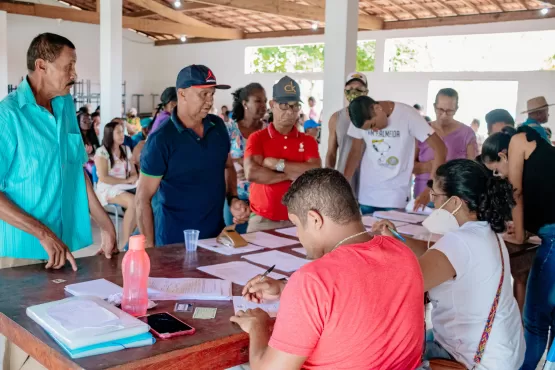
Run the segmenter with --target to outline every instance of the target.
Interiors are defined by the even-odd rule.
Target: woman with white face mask
[[[433,306],[432,315],[433,328],[427,334],[425,357],[451,359],[463,364],[466,368],[493,369],[516,370],[523,364],[525,347],[519,309],[512,293],[509,255],[503,240],[496,234],[504,232],[514,203],[512,186],[505,180],[491,176],[482,165],[467,159],[457,159],[446,163],[439,167],[432,181],[431,199],[436,209],[422,224],[432,232],[443,234],[442,238],[419,258],[424,280],[424,288]],[[392,235],[388,228],[395,229],[394,225],[388,221],[382,221],[373,226],[385,235]],[[486,344],[484,351],[478,350]]]

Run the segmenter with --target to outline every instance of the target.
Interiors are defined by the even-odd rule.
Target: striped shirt
[[[72,251],[77,250],[92,244],[92,237],[87,194],[83,166],[88,160],[76,118],[74,104],[70,95],[55,97],[51,102],[53,114],[37,104],[28,81],[24,79],[17,89],[0,102],[0,191],[20,208],[41,222],[56,234]],[[47,259],[47,253],[40,244],[38,239],[0,220],[0,257],[35,259]]]

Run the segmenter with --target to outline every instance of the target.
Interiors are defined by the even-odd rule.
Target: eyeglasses
[[[435,108],[437,115],[447,114],[445,115],[450,116],[454,116],[456,112],[456,110],[448,109],[446,110],[442,108]]]
[[[447,194],[438,194],[436,193],[432,190],[430,190],[430,201],[432,201],[433,202],[437,196],[447,196]]]
[[[285,103],[281,103],[280,102],[279,107],[282,111],[286,111],[290,109],[294,112],[299,112],[301,109],[301,105],[297,103],[291,104]]]
[[[356,89],[345,89],[344,92],[346,94],[351,94],[355,93],[362,94],[367,94],[368,92],[368,90],[366,89],[358,89],[354,88]]]

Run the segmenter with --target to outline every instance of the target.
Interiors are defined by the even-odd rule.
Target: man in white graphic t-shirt
[[[352,123],[348,131],[348,136],[354,137],[344,173],[345,177],[350,180],[362,159],[358,199],[362,214],[370,214],[376,211],[404,208],[410,199],[410,191],[411,175],[413,170],[416,140],[427,143],[434,152],[434,159],[431,173],[435,173],[436,169],[445,162],[447,150],[443,142],[420,114],[413,107],[400,103],[388,101],[382,101],[378,102],[367,96],[362,96],[353,100],[348,107]],[[415,208],[426,205],[430,202],[429,189],[425,189],[416,199]],[[367,146],[364,152],[364,142]]]

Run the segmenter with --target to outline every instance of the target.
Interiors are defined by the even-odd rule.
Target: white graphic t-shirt
[[[420,114],[411,106],[396,102],[394,109],[388,119],[388,125],[385,129],[377,131],[357,129],[351,122],[347,135],[357,139],[364,139],[366,148],[361,165],[360,183],[358,199],[361,205],[389,208],[404,208],[407,204],[410,197],[410,182],[414,164],[415,146],[415,139],[422,142],[435,132]]]

